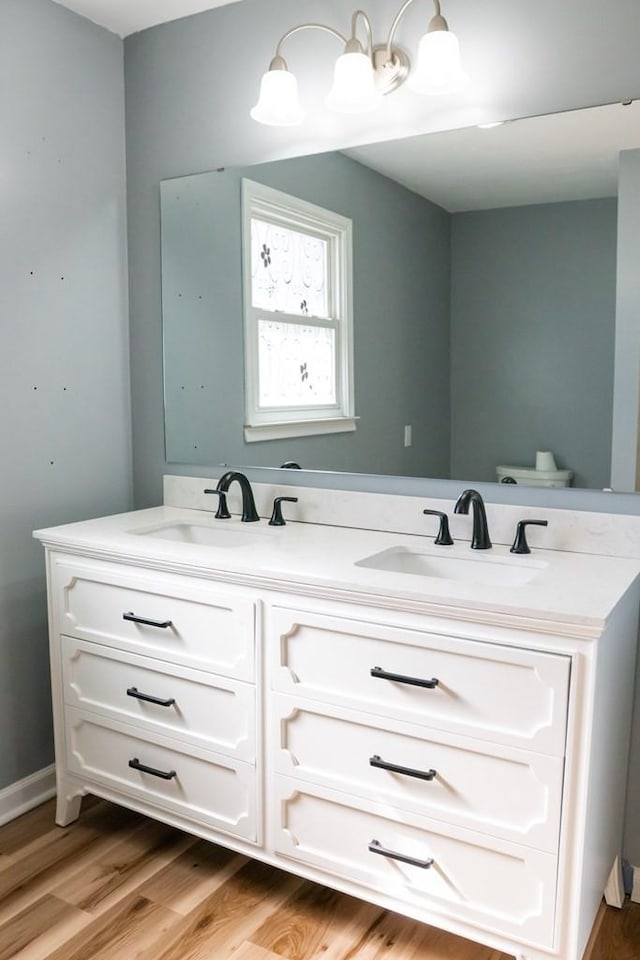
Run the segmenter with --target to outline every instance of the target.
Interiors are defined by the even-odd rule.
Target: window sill
[[[340,417],[302,421],[284,421],[254,425],[244,427],[245,442],[253,442],[305,436],[322,435],[356,431],[358,417]]]

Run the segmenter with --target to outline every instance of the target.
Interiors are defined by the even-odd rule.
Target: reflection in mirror
[[[490,130],[471,129],[164,181],[161,186],[166,453],[168,461],[216,466],[222,462],[274,467],[292,459],[308,469],[495,481],[500,467],[535,467],[538,452],[551,452],[559,469],[573,472],[573,485],[596,488],[610,486],[616,287],[617,174],[619,151],[640,148],[639,106],[635,102],[518,121]],[[245,176],[351,218],[354,226],[355,411],[359,419],[356,433],[244,444],[240,182]]]

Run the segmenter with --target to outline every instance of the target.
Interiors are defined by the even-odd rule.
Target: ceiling
[[[348,155],[452,212],[612,196],[617,196],[619,154],[621,150],[640,148],[640,100],[627,105],[615,104],[513,121],[490,129],[465,128],[358,147],[343,151]]]
[[[240,0],[53,0],[56,2],[123,37],[158,24],[185,17]]]

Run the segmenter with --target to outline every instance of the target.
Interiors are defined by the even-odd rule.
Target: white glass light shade
[[[295,76],[287,70],[281,69],[274,69],[267,72],[262,76],[259,99],[256,105],[251,109],[250,114],[253,119],[260,123],[273,126],[292,126],[301,123],[305,116],[298,99],[297,84]]]
[[[359,52],[347,52],[338,57],[335,65],[333,86],[325,101],[328,107],[338,112],[347,113],[361,113],[368,112],[376,108],[381,101],[382,95],[376,90],[371,60],[366,54]]]
[[[433,30],[425,34],[420,41],[416,65],[408,80],[409,86],[417,92],[428,94],[447,93],[459,90],[467,84],[468,78],[461,66],[458,40],[454,34],[447,30]]]

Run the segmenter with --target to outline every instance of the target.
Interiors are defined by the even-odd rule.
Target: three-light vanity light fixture
[[[350,38],[346,37],[331,27],[321,23],[302,23],[288,30],[280,39],[268,70],[262,77],[259,100],[250,112],[253,119],[261,123],[274,126],[292,126],[302,122],[305,114],[299,102],[296,77],[289,70],[282,53],[283,46],[293,35],[305,30],[321,30],[334,36],[345,48],[335,63],[333,85],[325,101],[330,108],[341,113],[364,113],[375,109],[385,95],[394,91],[407,80],[410,87],[419,93],[430,94],[455,92],[465,85],[467,78],[461,66],[458,41],[441,13],[440,0],[433,0],[435,13],[419,43],[417,58],[413,69],[407,53],[393,45],[396,31],[405,12],[415,0],[405,0],[392,22],[386,43],[373,45],[371,21],[363,10],[358,9],[352,14]],[[356,35],[360,20],[364,27],[366,42],[364,47]]]

